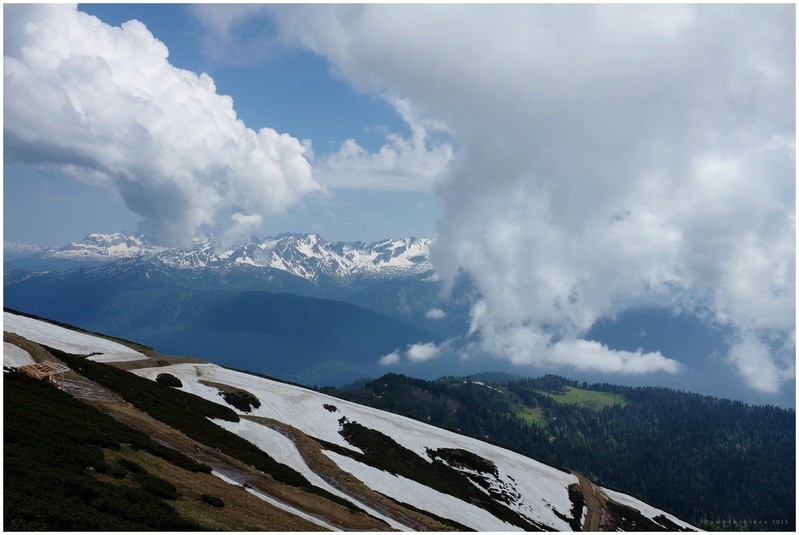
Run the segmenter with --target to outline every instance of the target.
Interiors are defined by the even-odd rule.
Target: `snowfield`
[[[328,483],[312,470],[305,462],[292,440],[277,431],[259,423],[244,419],[237,422],[232,422],[224,420],[212,419],[212,422],[234,433],[247,440],[263,451],[268,452],[273,459],[292,468],[304,476],[313,485],[354,503],[369,514],[386,522],[393,528],[403,531],[409,531],[410,528],[401,524],[356,500],[349,495],[337,489]]]
[[[251,393],[260,400],[262,406],[252,411],[251,415],[272,418],[289,424],[309,435],[359,452],[339,434],[339,419],[343,417],[389,436],[401,445],[430,462],[426,449],[452,448],[463,449],[495,462],[498,472],[497,486],[507,489],[515,498],[507,506],[533,521],[538,522],[562,531],[571,531],[570,526],[555,514],[553,508],[569,518],[572,505],[568,496],[568,485],[579,482],[576,477],[519,454],[401,416],[362,406],[309,390],[230,370],[211,364],[179,364],[164,367],[139,369],[132,372],[152,380],[160,373],[171,373],[183,382],[182,390],[226,406],[217,389],[197,383],[199,379],[235,386]],[[434,503],[432,512],[441,515],[442,508]],[[323,404],[330,404],[338,409],[330,413]]]
[[[17,346],[8,342],[4,342],[3,353],[3,363],[4,367],[20,367],[36,363],[28,352]]]
[[[423,510],[428,510],[439,516],[452,520],[478,531],[524,531],[523,529],[503,521],[481,508],[430,488],[415,481],[380,470],[331,451],[322,452],[334,461],[343,470],[350,473],[374,490],[398,501]]]
[[[603,490],[609,498],[619,503],[630,507],[639,511],[645,516],[652,519],[657,516],[662,515],[678,525],[693,530],[697,528],[661,510],[655,508],[629,495],[603,488]]]
[[[57,349],[71,354],[86,355],[94,353],[89,359],[100,362],[116,362],[148,359],[145,355],[128,347],[112,341],[61,327],[42,321],[10,313],[4,311],[4,331],[13,332],[31,341]]]

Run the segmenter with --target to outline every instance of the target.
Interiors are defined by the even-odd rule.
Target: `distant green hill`
[[[470,377],[447,377],[432,382],[390,373],[359,388],[324,390],[334,395],[495,442],[550,463],[579,470],[604,486],[622,489],[707,529],[740,530],[756,521],[759,530],[795,530],[795,411],[768,406],[757,406],[662,388],[579,383],[551,375],[530,380],[505,374],[480,374]]]

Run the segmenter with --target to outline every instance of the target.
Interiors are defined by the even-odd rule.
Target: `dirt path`
[[[293,441],[303,459],[310,469],[317,474],[330,485],[366,506],[414,531],[452,531],[453,528],[419,512],[409,510],[403,507],[367,486],[351,474],[341,470],[335,462],[322,453],[322,447],[318,442],[301,431],[282,422],[268,418],[243,415],[243,418],[262,424],[276,430]]]
[[[115,401],[109,402],[100,400],[97,392],[89,390],[90,394],[81,400],[100,409],[126,424],[145,433],[164,445],[177,449],[197,461],[208,465],[216,472],[239,484],[256,490],[265,495],[268,499],[284,509],[296,509],[322,522],[305,521],[311,530],[317,531],[324,526],[346,531],[352,530],[359,531],[384,530],[389,528],[385,523],[362,513],[354,513],[342,505],[331,502],[319,496],[276,481],[269,476],[244,463],[217,450],[204,445],[142,412],[126,402]]]
[[[581,530],[593,532],[601,531],[605,528],[608,517],[606,510],[606,506],[608,499],[600,489],[581,473],[572,471],[572,474],[578,478],[580,489],[584,497],[587,509],[586,514],[586,519]]]
[[[274,530],[320,531],[326,527],[344,531],[373,531],[391,529],[386,523],[362,512],[355,512],[340,504],[332,502],[322,497],[276,481],[268,475],[234,458],[194,440],[139,410],[110,390],[86,378],[74,371],[65,373],[64,390],[77,399],[109,415],[132,428],[142,432],[163,445],[180,451],[197,461],[208,465],[216,472],[268,498],[262,505],[276,521]],[[4,339],[28,351],[37,362],[47,361],[62,362],[38,344],[14,335],[9,337],[7,332]],[[285,510],[295,509],[305,513],[307,520]]]

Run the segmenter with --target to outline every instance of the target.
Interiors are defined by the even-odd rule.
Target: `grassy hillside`
[[[553,398],[556,402],[577,405],[588,408],[599,410],[605,407],[610,407],[616,405],[623,407],[628,404],[628,400],[621,394],[613,392],[597,391],[584,389],[571,386],[566,386],[561,393],[557,393],[541,392]]]
[[[144,435],[89,407],[47,384],[17,373],[6,373],[3,378],[4,388],[4,529],[11,531],[90,531],[201,530],[204,526],[180,516],[172,505],[177,496],[168,492],[171,485],[154,476],[128,477],[128,471],[117,463],[107,464],[104,450],[119,451],[123,446],[149,452],[167,461],[177,470],[188,472],[207,469],[179,453],[159,445]],[[128,484],[113,484],[107,480],[125,480]]]

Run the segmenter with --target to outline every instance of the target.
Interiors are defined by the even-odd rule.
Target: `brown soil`
[[[578,478],[580,489],[584,497],[587,509],[585,521],[582,530],[595,532],[598,531],[610,531],[614,530],[611,517],[607,510],[607,504],[609,499],[601,490],[582,474],[578,472],[570,472]]]
[[[215,471],[258,490],[278,501],[291,506],[342,530],[349,531],[370,531],[391,529],[383,521],[361,512],[357,512],[322,497],[276,481],[268,475],[236,459],[192,439],[141,411],[125,401],[113,392],[73,371],[65,373],[64,390],[83,402],[98,409],[132,428],[140,431],[162,444],[180,451],[197,461],[212,467]],[[323,527],[302,519],[253,496],[260,504],[260,514],[276,519],[285,518],[291,522],[271,524],[269,531],[281,531],[302,530],[321,531]],[[11,333],[4,333],[4,339],[28,351],[36,361],[62,362],[39,345]],[[243,488],[225,483],[213,476],[209,476],[232,489],[250,495]],[[305,522],[310,527],[298,528],[297,522]]]
[[[11,332],[4,332],[3,335],[4,342],[8,342],[13,344],[28,352],[35,362],[61,362],[53,356],[38,344],[30,341],[23,337]]]
[[[230,393],[230,394],[237,393],[244,393],[248,394],[254,398],[258,399],[255,395],[241,388],[221,383],[199,379],[198,382],[203,385],[215,388],[221,392]]]
[[[190,363],[197,364],[204,364],[208,362],[198,358],[161,355],[153,353],[144,353],[151,358],[138,360],[107,363],[117,368],[125,370],[132,370],[144,368],[166,366],[174,364]]]
[[[276,420],[262,417],[244,415],[240,417],[265,425],[278,431],[293,441],[307,465],[316,473],[332,486],[352,497],[361,503],[402,524],[416,531],[452,531],[453,528],[419,512],[407,509],[368,487],[352,475],[340,469],[334,461],[322,453],[322,446],[314,439],[296,428]]]
[[[105,450],[106,463],[111,464],[121,458],[126,458],[137,463],[150,473],[168,481],[176,487],[180,495],[177,500],[167,502],[182,516],[214,531],[272,531],[278,529],[289,531],[317,531],[321,528],[315,524],[284,511],[270,506],[240,487],[229,484],[210,474],[189,472],[150,454],[143,450],[135,451],[124,445],[119,451]],[[222,508],[214,507],[200,500],[203,493],[222,499],[225,504]],[[121,480],[99,474],[95,474],[98,478],[113,484],[134,484],[129,476]]]
[[[339,504],[331,502],[319,496],[276,481],[269,476],[215,449],[206,446],[186,436],[182,433],[154,419],[125,402],[114,401],[110,403],[89,398],[84,401],[110,414],[120,421],[145,433],[161,443],[179,450],[198,461],[211,466],[213,470],[242,483],[257,489],[277,500],[324,520],[328,523],[345,530],[363,531],[388,528],[384,523],[363,513],[356,513]],[[271,530],[293,529],[274,525]],[[276,509],[270,505],[262,502],[265,508]],[[316,532],[322,528],[314,524]]]

